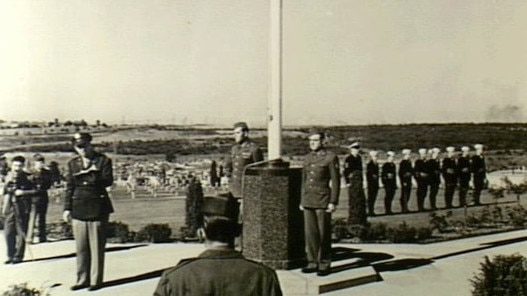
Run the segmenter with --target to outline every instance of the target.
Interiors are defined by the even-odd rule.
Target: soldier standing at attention
[[[229,180],[229,187],[231,192],[235,198],[241,198],[243,193],[242,190],[242,180],[245,166],[252,163],[258,162],[263,160],[263,154],[258,145],[253,142],[249,139],[249,130],[248,125],[244,122],[239,122],[234,125],[234,129],[233,131],[235,143],[232,147],[229,155],[227,158],[225,168],[225,172]]]
[[[444,199],[445,197],[445,206],[447,209],[452,208],[453,204],[453,199],[454,193],[457,183],[458,176],[457,173],[457,167],[454,152],[455,154],[455,147],[446,147],[447,155],[443,160],[441,169],[443,177],[445,184]]]
[[[312,130],[309,136],[309,145],[311,152],[306,155],[303,166],[302,187],[303,187],[300,208],[303,212],[304,216],[305,238],[307,257],[307,264],[302,270],[303,273],[311,273],[316,272],[320,276],[325,276],[330,273],[331,255],[331,215],[336,209],[340,192],[340,176],[339,161],[336,154],[325,149],[324,144],[325,135],[322,131]]]
[[[430,186],[429,197],[430,204],[432,211],[437,209],[436,203],[436,199],[439,189],[441,172],[440,167],[440,162],[439,158],[440,148],[434,148],[428,151],[431,152],[431,157],[426,163],[427,170],[429,175],[429,188]]]
[[[76,275],[77,277],[76,284],[70,287],[73,291],[86,288],[90,291],[101,289],[103,281],[106,235],[109,217],[113,211],[113,207],[108,195],[106,188],[113,184],[113,169],[111,159],[95,150],[91,144],[92,136],[88,133],[76,133],[72,139],[72,143],[78,156],[72,159],[68,163],[63,219],[68,222],[72,221],[72,228],[75,240],[77,265]]]
[[[417,197],[418,211],[425,211],[424,204],[427,194],[429,175],[426,166],[427,159],[426,154],[427,151],[424,147],[418,150],[419,154],[419,159],[415,160],[414,173],[414,177],[417,183],[417,189],[416,193]]]
[[[38,194],[32,198],[32,209],[30,215],[30,222],[33,223],[36,221],[38,225],[39,242],[42,243],[47,241],[46,228],[46,217],[49,200],[48,194],[48,190],[52,185],[53,182],[51,173],[45,164],[45,160],[43,156],[37,153],[33,156],[34,160],[34,168],[31,177],[31,179],[34,184]],[[32,237],[33,233],[28,233],[28,242],[32,242]],[[29,226],[31,228],[33,228],[34,224]]]
[[[412,186],[413,167],[410,159],[411,149],[402,149],[403,158],[399,165],[399,169],[398,173],[401,186],[401,197],[400,199],[401,209],[403,213],[408,213],[408,205],[410,198]]]
[[[344,168],[343,172],[347,187],[348,187],[349,205],[348,224],[365,224],[367,220],[366,213],[366,203],[363,185],[363,172],[362,159],[359,153],[360,146],[358,142],[354,142],[348,147],[350,150],[350,155],[347,156],[344,162]]]
[[[474,192],[473,196],[475,205],[480,205],[481,203],[480,199],[481,193],[483,189],[486,177],[486,168],[485,159],[483,155],[483,144],[474,144],[475,151],[475,155],[472,156],[471,168],[473,176]]]
[[[395,193],[397,187],[396,182],[396,167],[394,162],[394,158],[395,154],[393,151],[387,151],[387,158],[386,162],[382,166],[381,179],[384,187],[385,193],[385,197],[384,201],[385,207],[385,214],[392,214],[392,203]]]
[[[379,166],[377,156],[378,152],[372,149],[369,153],[370,157],[370,160],[367,165],[366,170],[367,185],[368,199],[368,212],[369,216],[375,216],[374,208],[379,188],[379,177],[380,179],[379,170]]]
[[[459,206],[463,208],[466,204],[466,197],[469,189],[469,185],[471,177],[471,163],[469,153],[470,148],[467,146],[463,146],[461,149],[462,153],[457,162],[457,169],[459,180]]]
[[[278,278],[274,270],[262,264],[248,260],[240,253],[234,249],[234,238],[240,234],[241,229],[237,221],[239,213],[239,203],[228,193],[215,197],[205,197],[202,206],[204,217],[203,229],[199,232],[204,234],[206,250],[195,258],[183,259],[176,266],[165,271],[162,275],[154,292],[153,296],[202,295],[220,295],[227,296],[250,295],[258,295],[281,296],[282,292]]]

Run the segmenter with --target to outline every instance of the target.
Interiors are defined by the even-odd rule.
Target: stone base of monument
[[[322,277],[316,275],[316,273],[310,274],[303,274],[300,270],[286,271],[277,271],[281,282],[286,281],[290,284],[286,286],[281,286],[285,295],[293,295],[297,296],[306,295],[317,295],[343,289],[374,282],[382,281],[382,277],[376,272],[372,266],[362,264],[361,259],[353,258],[352,259],[335,262],[332,265],[332,274]],[[359,267],[349,268],[349,266],[361,266]]]

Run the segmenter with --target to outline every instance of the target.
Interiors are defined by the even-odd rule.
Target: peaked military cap
[[[75,145],[84,145],[89,143],[92,141],[92,137],[89,133],[79,132],[80,133],[75,133],[72,139],[72,143]]]
[[[308,137],[310,137],[314,135],[320,135],[321,139],[325,138],[325,132],[321,129],[313,127],[314,128],[310,128],[308,133]]]
[[[242,130],[249,130],[249,128],[246,122],[238,122],[233,125],[233,129],[240,128],[241,126]]]
[[[348,147],[349,148],[360,149],[360,143],[357,141],[355,141],[351,143]]]
[[[233,197],[232,193],[228,193],[220,194],[214,197],[208,196],[204,197],[202,208],[202,212],[206,215],[211,216],[221,216],[229,219],[236,220],[238,219],[239,211],[239,204],[237,200]]]
[[[45,160],[42,154],[38,153],[34,154],[33,157],[34,161],[39,161],[43,162]]]

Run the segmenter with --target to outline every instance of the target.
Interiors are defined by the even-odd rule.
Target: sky
[[[270,75],[269,34],[269,0],[90,0],[5,0],[0,4],[0,119],[26,121],[78,120],[141,124],[148,123],[172,124],[193,123],[226,124],[244,120],[251,125],[266,125]],[[415,0],[283,0],[283,121],[285,125],[346,124],[369,124],[450,122],[527,121],[527,2],[523,0]]]

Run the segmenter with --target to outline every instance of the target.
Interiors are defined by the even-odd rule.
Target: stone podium
[[[247,168],[244,176],[243,193],[243,220],[242,253],[247,258],[262,263],[274,269],[291,269],[301,267],[305,262],[304,234],[303,223],[303,214],[299,208],[301,193],[302,168],[290,168],[289,163],[279,160],[262,165]]]

